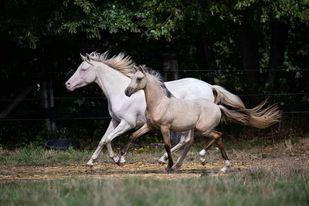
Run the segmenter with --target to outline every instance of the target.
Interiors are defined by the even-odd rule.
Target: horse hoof
[[[224,167],[225,168],[223,168],[219,171],[222,173],[227,173],[228,169]]]
[[[117,164],[119,166],[124,166],[125,162],[126,162],[123,156],[121,156],[118,161]]]
[[[124,163],[118,162],[117,161],[117,165],[121,167],[125,165]]]
[[[165,164],[169,161],[163,157],[162,156],[159,160],[158,158],[158,163],[161,164]]]
[[[166,168],[167,173],[172,173],[174,171],[173,167],[170,167]]]
[[[114,156],[110,158],[116,163],[118,163],[119,159],[119,157],[118,156]]]
[[[163,165],[168,163],[165,161],[163,161],[159,159],[158,162],[158,164]]]
[[[94,165],[93,161],[91,161],[89,160],[86,164],[87,166],[91,167],[95,166]]]
[[[206,165],[207,161],[206,159],[200,159],[200,162],[203,166]]]

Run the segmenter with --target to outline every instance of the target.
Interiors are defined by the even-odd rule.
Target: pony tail
[[[246,125],[261,129],[266,128],[274,124],[279,122],[281,118],[281,112],[277,104],[272,105],[263,109],[261,108],[266,104],[267,100],[266,100],[261,103],[255,107],[251,109],[243,109],[243,108],[236,110],[230,110],[221,105],[219,105],[220,109],[228,120],[245,125]]]

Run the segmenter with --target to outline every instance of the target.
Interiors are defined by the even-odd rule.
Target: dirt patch
[[[79,165],[57,166],[0,166],[0,182],[26,180],[42,180],[59,179],[69,177],[90,177],[104,179],[135,177],[147,178],[152,177],[158,179],[177,179],[199,177],[202,175],[210,175],[214,176],[219,175],[227,175],[225,174],[218,173],[222,166],[222,162],[214,163],[209,163],[204,166],[196,162],[190,162],[184,163],[181,169],[169,174],[166,173],[164,165],[139,163],[139,162],[128,164],[120,167],[112,163],[102,163],[90,168],[87,166]],[[292,157],[270,158],[253,161],[246,163],[236,160],[232,161],[232,166],[228,174],[241,171],[252,169],[259,167],[272,167],[276,168],[285,167],[286,164],[295,164],[296,167],[307,165],[309,162],[307,157]]]
[[[189,162],[184,164],[181,169],[169,174],[166,173],[164,165],[139,163],[138,162],[124,165],[125,166],[120,167],[112,163],[102,163],[91,168],[87,166],[80,165],[58,166],[0,166],[0,180],[3,181],[30,180],[39,180],[56,179],[68,177],[82,177],[109,178],[145,177],[152,177],[160,179],[162,178],[173,179],[197,177],[207,174],[216,174],[222,166],[222,163],[212,163],[204,166],[194,162]],[[232,172],[247,169],[251,166],[246,165],[241,162],[233,162]]]

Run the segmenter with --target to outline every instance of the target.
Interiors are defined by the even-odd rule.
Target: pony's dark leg
[[[120,153],[121,153],[119,160],[117,163],[119,165],[121,165],[125,163],[125,155],[126,155],[129,148],[133,141],[134,141],[138,138],[152,129],[149,125],[145,123],[143,126],[133,133],[132,134],[129,138],[129,140],[126,145],[123,146]]]
[[[171,151],[171,146],[170,135],[170,131],[168,127],[161,126],[163,127],[161,127],[161,131],[163,138],[164,146],[168,156],[168,159],[167,172],[171,172],[172,171],[173,161]]]
[[[229,159],[226,153],[222,138],[221,138],[217,141],[217,145],[220,150],[222,157],[224,160],[229,160]]]
[[[219,138],[217,142],[217,145],[220,150],[222,157],[224,160],[224,166],[221,170],[221,172],[227,172],[227,171],[230,166],[230,162],[225,150],[222,138]]]

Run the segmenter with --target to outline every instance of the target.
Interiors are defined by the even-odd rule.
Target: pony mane
[[[164,84],[163,79],[160,73],[157,71],[149,68],[144,65],[141,65],[145,71],[147,73],[154,77],[157,82],[161,85],[162,84]]]
[[[130,78],[134,75],[135,71],[134,67],[135,65],[134,61],[132,60],[131,56],[127,55],[123,54],[125,53],[120,53],[117,55],[110,57],[109,56],[109,52],[107,51],[103,53],[93,52],[89,55],[91,60],[103,63],[120,72],[126,76]]]
[[[163,79],[160,73],[159,72],[149,68],[144,65],[142,65],[142,66],[146,73],[150,74],[158,83],[160,85],[164,92],[167,96],[167,97],[172,98],[170,97],[175,97],[167,88],[164,83]]]

